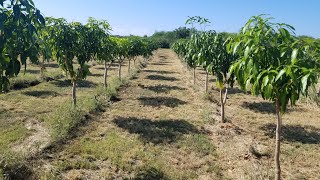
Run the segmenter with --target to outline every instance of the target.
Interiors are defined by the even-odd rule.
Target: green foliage
[[[39,42],[38,40],[39,36],[37,32],[45,23],[44,19],[39,10],[35,8],[34,3],[30,0],[2,0],[0,4],[0,91],[5,91],[8,89],[9,83],[8,77],[17,75],[20,71],[22,65],[26,66],[26,62],[28,58],[35,64],[38,60],[37,56],[39,52]],[[20,62],[18,58],[18,57],[20,57]]]
[[[153,39],[151,40],[157,43],[160,48],[170,48],[174,42],[178,40],[179,39],[189,39],[191,36],[192,32],[196,32],[197,31],[193,28],[180,27],[176,29],[175,30],[166,32],[164,31],[156,32],[149,38]]]
[[[292,26],[282,23],[274,23],[270,22],[271,18],[263,18],[263,16],[253,16],[242,29],[240,35],[230,43],[230,50],[235,54],[239,54],[241,58],[231,67],[231,72],[234,72],[238,82],[245,91],[251,84],[251,90],[252,94],[257,95],[261,94],[264,99],[274,101],[278,101],[281,107],[281,111],[285,112],[288,103],[294,104],[299,98],[301,94],[307,95],[308,87],[317,82],[316,66],[314,59],[308,55],[308,52],[301,42],[292,35],[294,29]]]

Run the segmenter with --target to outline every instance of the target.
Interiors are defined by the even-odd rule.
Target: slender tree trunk
[[[193,83],[195,86],[196,82],[196,68],[193,68]]]
[[[105,90],[107,87],[107,80],[108,70],[107,63],[108,62],[104,61],[104,86]]]
[[[128,70],[128,75],[130,72],[131,60],[129,57]]]
[[[45,65],[45,59],[46,58],[42,57],[41,71],[41,77],[44,77]]]
[[[119,79],[121,80],[121,65],[122,67],[121,63],[119,63],[118,74]]]
[[[280,158],[280,138],[281,134],[282,122],[280,108],[280,104],[278,98],[276,101],[276,110],[277,118],[276,135],[276,139],[275,156],[275,180],[280,180],[281,178]]]
[[[134,67],[136,64],[136,58],[133,59],[134,63]]]
[[[224,107],[223,96],[223,92],[222,91],[224,90],[220,89],[220,97],[221,111],[221,122],[224,123],[225,123],[224,119],[225,120],[224,118],[225,114]]]
[[[206,71],[206,75],[205,84],[205,92],[208,93],[208,75],[209,77],[208,71]]]
[[[76,107],[76,82],[74,79],[72,82],[73,87],[72,85],[72,96],[73,106]]]
[[[223,123],[227,122],[225,120],[225,106],[227,98],[228,89],[226,87],[225,89],[224,98],[223,95],[223,89],[220,89],[220,95],[221,111],[221,122]]]

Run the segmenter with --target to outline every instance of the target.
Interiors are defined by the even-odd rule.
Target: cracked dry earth
[[[127,86],[121,89],[116,102],[112,102],[102,115],[97,119],[92,120],[87,126],[82,128],[85,133],[58,148],[55,152],[48,153],[35,167],[38,177],[65,179],[223,179],[216,152],[216,148],[205,129],[205,122],[203,122],[203,106],[210,107],[210,103],[205,101],[194,90],[191,77],[175,54],[170,50],[161,49],[157,51],[153,58],[144,69],[131,80]]]

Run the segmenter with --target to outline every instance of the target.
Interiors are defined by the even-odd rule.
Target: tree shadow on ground
[[[40,70],[36,70],[28,69],[24,71],[23,72],[23,73],[36,74],[40,74]]]
[[[242,107],[253,111],[257,113],[274,114],[276,112],[273,103],[269,102],[242,102],[244,103],[240,106]]]
[[[170,63],[162,62],[158,63],[152,63],[152,65],[161,66],[170,65]]]
[[[99,77],[103,77],[105,75],[103,74],[96,73],[92,73],[88,76]]]
[[[243,94],[246,92],[236,87],[232,87],[234,88],[228,88],[228,95],[238,94],[242,93]],[[215,87],[211,88],[215,91],[218,91],[219,93],[220,89],[216,87]],[[211,79],[213,80],[209,80],[215,82],[216,82],[216,79]],[[225,90],[226,89],[222,90],[225,91]]]
[[[133,179],[134,180],[169,180],[169,178],[161,171],[155,168],[146,168],[148,169],[144,169],[139,172],[138,173]]]
[[[153,86],[143,86],[144,89],[147,89],[157,93],[167,93],[173,90],[186,90],[186,88],[184,88],[176,86],[160,85],[157,85]]]
[[[28,81],[21,81],[15,82],[10,85],[10,89],[13,90],[20,90],[25,88],[29,88],[30,87],[35,86],[41,83],[39,80],[35,79],[36,80]]]
[[[108,70],[118,69],[118,67],[112,66],[107,68],[109,69]],[[104,67],[94,67],[94,69],[100,70],[104,70]]]
[[[28,92],[24,92],[22,93],[28,96],[31,96],[39,98],[55,97],[60,95],[60,94],[54,91],[26,91]]]
[[[81,80],[77,82],[77,87],[84,88],[92,88],[97,87],[97,84],[93,82],[86,80]],[[72,85],[71,80],[55,80],[57,81],[52,81],[51,83],[56,86],[59,87],[71,87]]]
[[[196,127],[188,122],[184,120],[163,120],[155,121],[148,119],[140,119],[133,117],[126,118],[124,117],[116,117],[113,121],[117,126],[128,131],[130,133],[134,134],[138,134],[142,141],[146,143],[150,142],[155,144],[172,143],[178,140],[183,134],[200,133]]]
[[[160,75],[150,75],[146,77],[146,79],[153,80],[168,81],[178,81],[178,79],[174,77],[168,77]]]
[[[44,67],[49,68],[59,68],[59,65],[57,64],[53,64],[49,63],[51,64],[45,64]]]
[[[283,139],[289,142],[299,142],[305,144],[320,144],[320,129],[316,128],[312,126],[289,125],[288,125],[283,125],[282,128],[282,132],[281,134]],[[276,125],[272,123],[268,123],[260,127],[264,132],[265,130],[265,135],[271,138],[275,138]]]
[[[178,107],[180,105],[184,105],[188,103],[186,102],[176,98],[170,97],[141,97],[137,99],[145,106],[159,107],[161,106],[172,107],[170,108]]]
[[[164,55],[159,55],[159,58],[164,59],[168,59],[168,57]]]
[[[160,71],[154,70],[144,70],[144,72],[154,73],[163,74],[175,74],[175,72],[165,71],[158,70]]]

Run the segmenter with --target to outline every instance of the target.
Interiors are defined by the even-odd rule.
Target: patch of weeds
[[[169,180],[169,178],[161,171],[157,169],[152,167],[153,168],[147,168],[142,170],[138,173],[134,179],[135,180],[153,180],[158,179],[165,180]]]
[[[62,139],[66,137],[70,132],[71,129],[75,127],[81,122],[83,113],[79,108],[74,108],[71,104],[66,102],[58,108],[51,114],[49,115],[48,120],[47,120],[51,128],[51,133],[53,141],[57,141]]]
[[[88,160],[84,159],[85,160],[76,160],[74,161],[70,160],[64,160],[66,159],[58,161],[56,166],[59,171],[66,171],[74,169],[81,169],[94,170],[98,170],[99,168],[98,166]]]
[[[132,170],[132,167],[135,162],[135,158],[138,152],[142,150],[142,145],[139,141],[122,137],[113,131],[106,134],[105,138],[99,140],[83,139],[78,143],[72,146],[68,150],[69,152],[75,154],[85,157],[91,156],[97,159],[106,160],[110,160],[113,165],[124,170]]]
[[[113,77],[108,84],[107,89],[106,89],[102,86],[98,86],[95,93],[101,98],[103,97],[105,99],[109,100],[117,96],[118,92],[120,88],[127,85],[128,83],[128,82],[127,78],[123,78],[121,81],[118,77]]]
[[[25,179],[31,176],[32,174],[32,172],[30,168],[27,164],[24,157],[20,154],[11,152],[12,151],[10,151],[3,153],[0,157],[0,178],[3,179]]]
[[[59,71],[55,71],[49,73],[44,76],[39,75],[41,74],[36,74],[28,73],[20,75],[11,79],[10,85],[9,89],[18,90],[26,88],[33,86],[35,86],[43,82],[46,82],[59,79],[63,77],[62,73]]]
[[[201,157],[209,155],[215,155],[215,148],[213,144],[211,142],[206,135],[200,134],[191,134],[189,135],[185,135],[176,143],[178,147],[183,149],[187,151],[195,152]]]
[[[207,107],[203,107],[205,108],[201,109],[200,117],[201,119],[204,123],[208,123],[210,124],[215,123],[215,119],[213,117],[213,113],[211,109]]]
[[[4,128],[0,128],[1,132],[0,137],[0,153],[4,152],[5,151],[10,148],[10,145],[15,142],[24,138],[28,135],[28,129],[24,126],[20,124],[14,124],[14,125]]]

